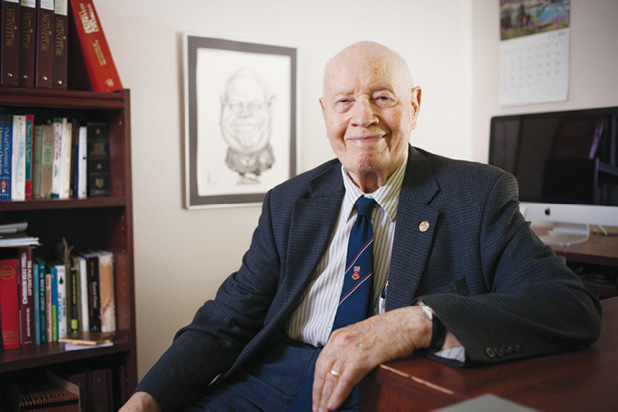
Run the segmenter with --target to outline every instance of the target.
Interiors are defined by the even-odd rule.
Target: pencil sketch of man
[[[237,184],[260,184],[259,177],[262,172],[271,168],[275,161],[270,141],[272,125],[272,116],[275,97],[270,91],[269,85],[257,71],[249,68],[243,68],[232,74],[228,80],[221,101],[221,109],[220,126],[223,137],[228,145],[225,163],[230,169],[241,176]]]

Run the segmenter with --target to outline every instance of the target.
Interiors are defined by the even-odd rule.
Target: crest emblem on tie
[[[353,270],[352,279],[354,280],[358,280],[360,276],[360,266],[354,266]]]

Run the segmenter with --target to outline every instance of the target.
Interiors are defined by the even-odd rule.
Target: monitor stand
[[[551,230],[545,235],[539,237],[546,244],[551,245],[568,246],[586,242],[589,238],[590,232],[587,224],[579,224],[555,222],[552,230]]]

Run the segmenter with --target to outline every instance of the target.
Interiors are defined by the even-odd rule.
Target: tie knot
[[[371,213],[373,208],[377,203],[374,199],[361,196],[356,202],[356,206],[358,215],[360,216],[364,216],[371,217]]]

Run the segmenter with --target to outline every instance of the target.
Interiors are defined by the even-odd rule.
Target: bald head
[[[333,79],[337,73],[348,68],[352,68],[356,65],[370,65],[374,67],[381,67],[385,72],[396,73],[399,80],[403,82],[401,86],[412,89],[413,84],[409,68],[405,60],[397,53],[391,49],[377,42],[365,41],[361,41],[353,44],[343,49],[334,56],[327,64],[325,69],[323,90],[324,94],[328,85]]]

